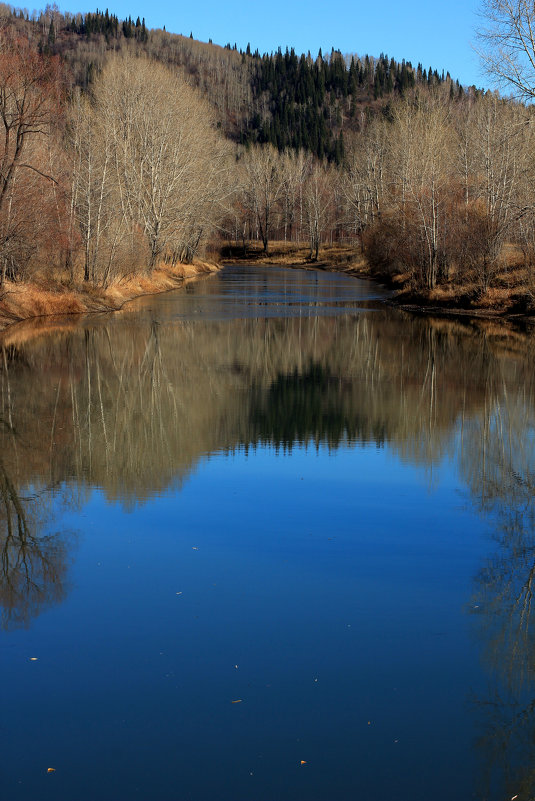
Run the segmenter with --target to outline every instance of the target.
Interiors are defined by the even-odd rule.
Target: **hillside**
[[[446,74],[405,61],[397,62],[382,53],[379,57],[349,55],[333,50],[327,55],[296,54],[293,49],[262,55],[248,46],[244,52],[228,44],[224,47],[160,30],[147,29],[144,20],[121,19],[107,11],[72,15],[48,8],[43,12],[29,13],[1,3],[0,20],[24,33],[39,51],[59,55],[66,68],[66,80],[72,86],[87,88],[94,76],[102,67],[109,53],[127,49],[146,53],[149,57],[185,72],[190,82],[204,94],[215,108],[225,134],[232,140],[243,144],[270,143],[282,151],[287,147],[306,150],[321,158],[340,164],[344,154],[344,134],[362,129],[364,116],[381,112],[388,115],[391,102],[415,86],[428,87],[448,83],[452,97],[463,93],[463,88]]]
[[[535,303],[534,107],[461,86],[448,74],[379,56],[297,54],[292,50],[267,54],[207,43],[162,30],[149,30],[143,18],[121,20],[110,11],[71,15],[50,7],[34,14],[0,5],[0,118],[5,129],[0,162],[0,307],[24,285],[64,295],[90,286],[99,291],[170,268],[173,272],[197,258],[217,261],[224,253],[245,258],[273,259],[274,243],[286,261],[319,264],[326,251],[404,289],[411,302],[526,314]]]

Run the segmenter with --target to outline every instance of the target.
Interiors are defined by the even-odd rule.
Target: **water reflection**
[[[36,485],[30,485],[26,474],[21,475],[19,471],[20,460],[24,458],[24,448],[11,424],[0,418],[0,425],[5,433],[2,439],[3,453],[12,458],[0,457],[0,626],[4,631],[28,626],[32,618],[53,604],[63,601],[67,592],[67,571],[70,551],[75,539],[69,532],[51,530],[53,500],[49,489]],[[63,491],[63,501],[67,499],[68,493]]]
[[[534,501],[535,475],[535,404],[532,337],[458,323],[418,319],[389,310],[335,316],[238,318],[192,319],[191,306],[177,314],[168,296],[159,308],[64,327],[33,341],[14,341],[2,348],[0,368],[0,522],[2,626],[9,628],[25,625],[43,609],[65,598],[68,567],[75,541],[73,535],[53,528],[58,499],[75,507],[92,486],[101,488],[106,497],[132,508],[172,486],[179,486],[204,456],[265,444],[288,451],[298,443],[314,447],[324,443],[334,450],[344,443],[388,445],[403,461],[433,469],[446,455],[454,459],[473,505],[496,522],[497,549],[477,575],[471,605],[476,633],[483,638],[487,662],[493,673],[492,694],[477,697],[477,713],[484,731],[479,742],[488,770],[479,797],[494,798],[501,787],[526,799],[535,792],[535,705],[532,603],[535,574]],[[211,284],[207,282],[204,294],[220,297]],[[279,291],[266,286],[262,291],[273,299]],[[194,305],[200,302],[198,294],[189,293]]]
[[[325,442],[335,449],[341,442],[388,443],[405,459],[431,465],[454,447],[457,419],[464,419],[464,454],[479,460],[476,431],[468,449],[469,426],[486,425],[490,408],[505,391],[515,398],[532,390],[528,373],[521,386],[515,363],[491,348],[483,333],[468,339],[462,330],[448,329],[388,311],[355,317],[299,319],[248,319],[225,322],[176,322],[163,325],[156,320],[135,326],[101,326],[56,334],[11,351],[11,365],[3,367],[3,407],[11,425],[0,432],[7,467],[17,463],[27,485],[46,480],[55,486],[71,480],[103,488],[108,497],[132,505],[182,480],[202,455],[263,442],[291,448],[292,443]],[[11,432],[16,430],[31,447],[31,454],[21,466]],[[487,381],[492,370],[500,377],[499,383]],[[458,363],[468,364],[459,375]]]
[[[4,423],[0,431],[0,445],[6,469],[24,488],[43,482],[56,487],[72,481],[102,488],[108,498],[132,505],[181,482],[202,456],[262,442],[290,448],[293,443],[324,442],[335,448],[342,442],[387,443],[406,460],[431,466],[459,445],[461,472],[482,509],[500,498],[508,510],[530,498],[533,452],[533,375],[528,363],[533,343],[528,337],[512,340],[518,350],[511,353],[510,344],[476,329],[418,319],[391,310],[352,317],[324,318],[249,319],[204,322],[144,320],[133,326],[128,315],[123,322],[75,327],[2,351],[2,406]],[[462,438],[457,441],[458,420]]]
[[[491,695],[476,699],[482,730],[479,746],[484,754],[488,770],[484,790],[489,793],[498,775],[505,782],[507,791],[521,799],[532,798],[535,791],[535,651],[533,608],[533,593],[535,585],[535,418],[531,395],[526,394],[521,384],[517,393],[511,393],[498,376],[488,376],[489,390],[483,414],[478,418],[467,421],[460,463],[462,474],[470,489],[473,501],[482,513],[494,519],[497,547],[476,576],[474,597],[471,606],[484,647],[485,659],[493,678]]]

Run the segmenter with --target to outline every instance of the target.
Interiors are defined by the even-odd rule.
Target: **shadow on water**
[[[453,458],[475,508],[495,522],[497,548],[476,577],[470,609],[492,676],[492,695],[475,698],[475,712],[482,725],[478,745],[488,769],[478,798],[495,798],[503,790],[527,800],[535,791],[535,656],[532,609],[535,574],[534,498],[535,484],[535,339],[518,335],[503,337],[496,332],[452,322],[418,319],[391,310],[334,316],[243,317],[239,319],[183,319],[188,315],[159,309],[142,313],[61,330],[31,342],[2,348],[0,364],[0,602],[3,628],[26,626],[42,610],[63,600],[68,590],[68,568],[76,541],[74,534],[53,529],[58,507],[78,507],[92,487],[100,487],[107,498],[131,509],[171,487],[179,487],[203,457],[265,445],[288,451],[297,444],[334,449],[347,444],[389,445],[402,461],[432,469],[446,456]],[[254,290],[278,298],[282,288],[267,285]]]

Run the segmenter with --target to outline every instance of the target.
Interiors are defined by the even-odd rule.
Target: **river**
[[[167,294],[136,300],[119,313],[95,315],[10,329],[0,344],[0,672],[2,686],[0,797],[6,801],[365,801],[530,800],[535,792],[535,651],[531,618],[535,571],[535,338],[497,326],[418,318],[382,304],[388,293],[372,283],[332,273],[234,266]]]

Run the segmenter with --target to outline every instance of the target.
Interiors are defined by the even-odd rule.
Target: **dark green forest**
[[[430,67],[426,71],[420,63],[415,70],[410,62],[403,60],[400,64],[382,53],[377,60],[367,55],[361,59],[354,55],[348,58],[333,49],[326,59],[320,51],[317,58],[313,60],[310,54],[298,56],[292,48],[284,53],[279,49],[277,53],[260,56],[256,51],[250,65],[252,94],[257,106],[261,98],[266,98],[270,114],[264,121],[257,111],[242,133],[240,141],[246,144],[253,142],[272,144],[281,151],[287,148],[308,150],[319,158],[341,164],[345,154],[343,129],[360,127],[359,115],[378,111],[387,116],[390,112],[390,101],[396,97],[403,97],[408,90],[418,86],[438,86],[447,79],[450,83],[452,96],[464,92],[460,84],[453,85],[449,75],[440,74]],[[241,57],[247,59],[247,53]]]

